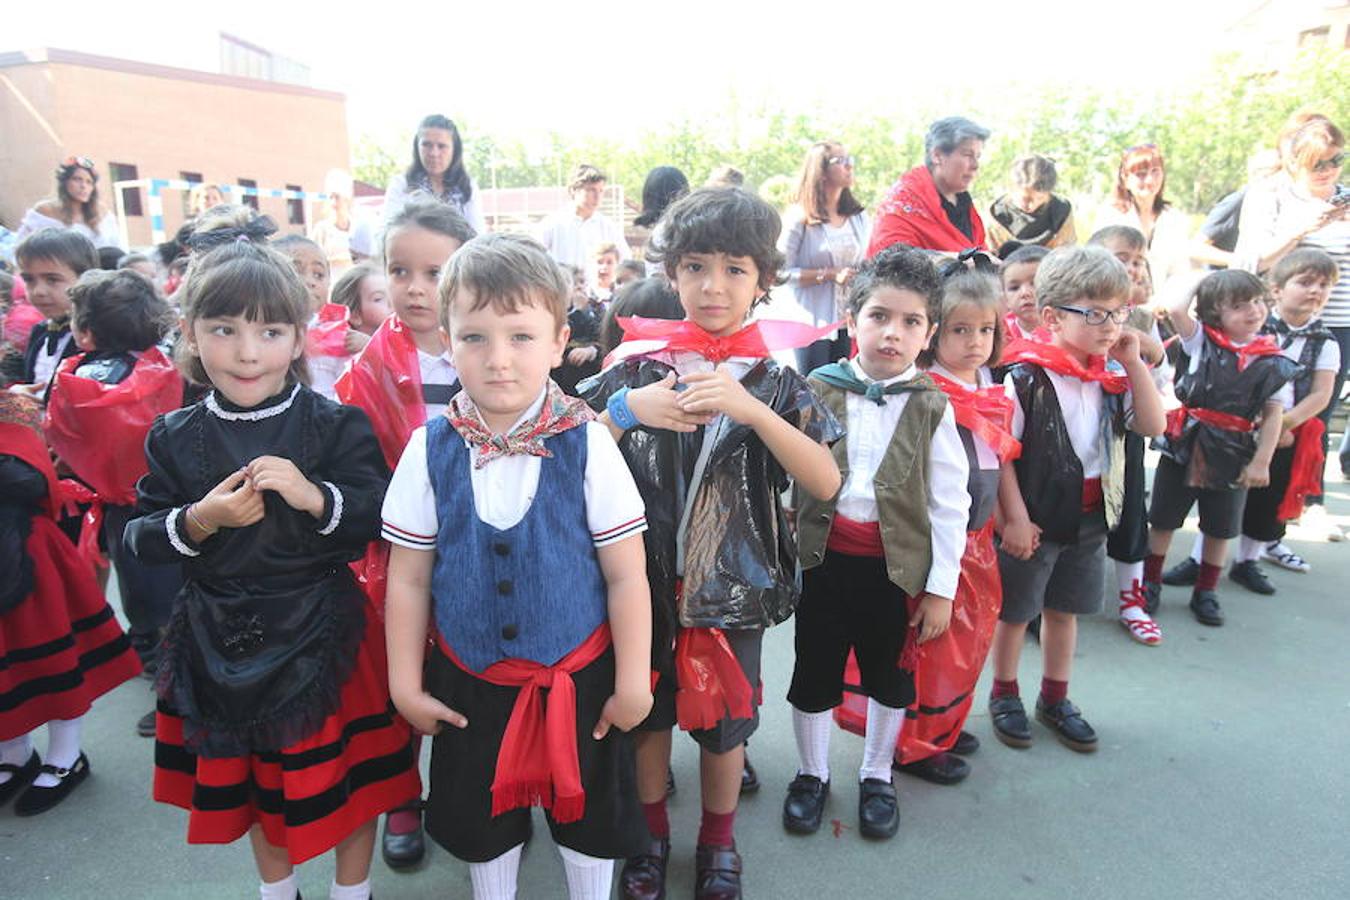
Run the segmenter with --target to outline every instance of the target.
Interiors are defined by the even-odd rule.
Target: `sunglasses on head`
[[[64,167],[76,166],[91,170],[95,168],[94,162],[90,158],[83,156],[69,155],[60,163]]]
[[[841,156],[833,156],[826,159],[827,165],[844,165],[850,167],[854,166],[857,158],[852,155],[843,155]]]
[[[1320,172],[1339,168],[1343,166],[1345,158],[1345,152],[1339,152],[1327,159],[1320,160],[1314,164],[1313,171]]]

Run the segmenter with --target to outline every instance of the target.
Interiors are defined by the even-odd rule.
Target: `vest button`
[[[517,626],[513,624],[507,624],[501,630],[502,638],[506,640],[513,640],[517,637],[519,632]]]
[[[513,582],[508,579],[503,579],[497,583],[496,587],[499,594],[506,595],[511,595],[513,588]]]
[[[507,543],[498,542],[493,544],[493,549],[496,554],[500,556],[507,556],[510,552],[510,547]]]

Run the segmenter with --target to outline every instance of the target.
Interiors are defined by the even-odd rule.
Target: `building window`
[[[134,216],[138,217],[143,215],[142,196],[139,188],[123,188],[121,192],[123,212],[129,217]],[[112,183],[138,180],[138,171],[135,165],[112,162],[109,164]]]
[[[204,180],[201,173],[180,170],[180,179],[191,184],[200,184]],[[182,211],[184,219],[188,218],[190,214],[190,191],[182,191]]]
[[[259,197],[255,194],[242,194],[240,198],[240,202],[256,211],[259,210]],[[237,178],[237,184],[241,187],[257,189],[257,181],[252,179],[242,178]]]
[[[287,200],[288,223],[292,225],[305,225],[305,207],[303,199],[295,198]],[[298,185],[288,184],[284,186],[287,191],[302,192],[302,187]]]
[[[1329,42],[1329,26],[1324,26],[1303,31],[1299,34],[1298,45],[1300,48],[1312,46],[1326,46]]]

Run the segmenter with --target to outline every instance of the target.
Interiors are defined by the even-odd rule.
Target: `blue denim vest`
[[[427,465],[438,517],[437,552],[431,581],[436,628],[465,666],[478,673],[501,659],[520,658],[551,666],[582,642],[607,618],[607,592],[587,521],[584,487],[587,454],[586,427],[574,428],[547,439],[553,456],[543,458],[535,497],[522,520],[504,531],[482,522],[476,512],[470,475],[471,451],[445,417],[437,417],[427,424]]]

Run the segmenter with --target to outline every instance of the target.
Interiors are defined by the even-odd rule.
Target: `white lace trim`
[[[166,519],[166,529],[169,542],[181,555],[192,557],[200,556],[200,552],[189,547],[179,534],[177,528],[177,520],[184,507],[178,507],[171,510]]]
[[[270,418],[285,412],[291,407],[300,389],[300,385],[296,383],[288,399],[271,407],[241,411],[234,411],[223,409],[216,400],[216,396],[214,390],[207,395],[204,402],[208,410],[214,415],[224,420],[231,421],[256,421]]]
[[[338,526],[342,517],[344,503],[341,491],[331,482],[325,481],[320,483],[331,491],[333,498],[333,508],[330,519],[326,525],[317,532],[321,535],[330,535]]]

